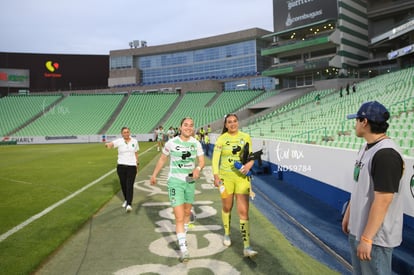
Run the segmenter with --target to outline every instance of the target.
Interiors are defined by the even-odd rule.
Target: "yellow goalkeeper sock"
[[[240,231],[242,236],[244,247],[245,248],[249,247],[250,245],[250,236],[249,221],[247,220],[240,220]]]
[[[230,235],[230,221],[231,217],[230,213],[225,213],[222,209],[222,219],[225,235]]]

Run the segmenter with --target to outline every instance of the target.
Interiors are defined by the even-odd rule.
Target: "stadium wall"
[[[1,138],[1,142],[12,143],[17,145],[24,144],[54,144],[77,143],[92,143],[107,142],[123,137],[120,135],[107,135],[82,135],[60,136],[38,136],[16,137],[10,136]],[[145,141],[149,141],[154,139],[154,134],[131,134],[131,136],[141,142]]]

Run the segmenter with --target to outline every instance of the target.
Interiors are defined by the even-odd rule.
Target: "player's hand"
[[[193,179],[199,179],[200,177],[200,170],[196,169],[194,169],[192,173],[193,177],[192,175]]]
[[[157,184],[156,183],[156,177],[155,176],[151,176],[150,180],[150,184],[153,185]]]
[[[362,261],[369,261],[371,260],[371,256],[372,244],[369,244],[365,242],[361,241],[358,246],[357,249],[357,257]]]
[[[213,183],[215,187],[219,187],[221,180],[220,178],[214,178],[214,182]]]
[[[253,161],[250,161],[240,167],[239,172],[243,174],[243,175],[247,175],[251,169],[254,163]]]

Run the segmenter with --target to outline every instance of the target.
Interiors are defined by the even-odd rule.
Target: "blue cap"
[[[380,103],[376,101],[369,101],[371,102],[367,102],[363,103],[356,114],[351,114],[347,115],[348,120],[349,119],[361,118],[365,118],[370,121],[377,122],[381,123],[387,121],[389,117],[390,116],[388,111],[385,106]]]

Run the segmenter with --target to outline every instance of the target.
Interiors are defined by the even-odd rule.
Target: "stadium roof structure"
[[[260,78],[260,72],[270,65],[270,58],[259,55],[261,50],[269,43],[261,37],[272,32],[258,28],[250,29],[198,39],[161,45],[149,46],[145,41],[139,48],[139,42],[130,44],[130,49],[110,50],[110,75],[108,81],[108,87],[123,87],[138,86],[145,91],[168,90],[192,91],[196,90],[203,91],[213,90],[218,91],[229,86],[236,87],[239,83],[233,82],[242,79],[247,89],[255,87],[263,87],[262,81],[258,80],[254,83],[249,83],[248,78]],[[269,84],[273,89],[275,84]],[[225,81],[233,81],[232,84]]]
[[[167,44],[162,45],[150,46],[135,48],[115,50],[110,51],[110,56],[122,56],[128,54],[128,55],[141,56],[175,52],[193,50],[202,48],[211,47],[229,44],[248,40],[253,39],[260,39],[264,36],[270,34],[271,32],[263,29],[257,28],[250,28],[252,29],[243,30],[209,37]]]
[[[392,29],[372,38],[371,39],[371,44],[381,43],[385,41],[395,39],[407,33],[414,31],[414,18],[411,18],[410,20],[404,23],[392,28]]]

